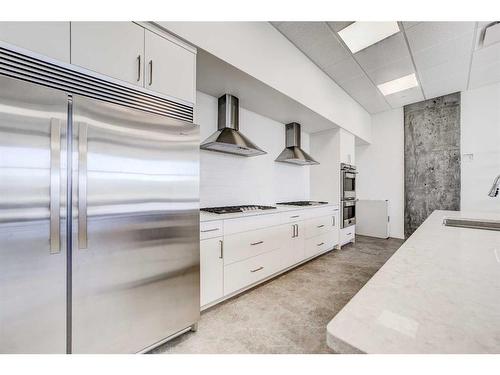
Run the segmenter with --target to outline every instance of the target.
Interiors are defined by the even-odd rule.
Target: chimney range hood
[[[277,157],[275,161],[289,163],[303,166],[306,165],[315,165],[320,164],[311,157],[311,156],[301,149],[301,141],[300,124],[295,122],[286,124],[286,146],[282,153]]]
[[[218,130],[204,141],[200,144],[200,149],[239,155],[248,157],[266,154],[267,153],[257,146],[239,131],[239,101],[237,97],[227,94],[225,94],[218,99]]]

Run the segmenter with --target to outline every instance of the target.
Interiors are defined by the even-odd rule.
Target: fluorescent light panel
[[[391,94],[418,86],[418,82],[414,73],[412,74],[378,85],[379,90],[381,91],[384,96],[390,95]]]
[[[376,43],[400,31],[397,22],[355,22],[338,32],[339,35],[353,53],[355,53]]]

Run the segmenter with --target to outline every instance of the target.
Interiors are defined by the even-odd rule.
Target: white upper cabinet
[[[0,22],[0,40],[19,47],[68,63],[70,62],[70,22]]]
[[[71,22],[71,63],[102,74],[140,86],[144,85],[144,28],[132,22]]]
[[[145,88],[193,103],[195,102],[195,80],[196,54],[192,51],[151,31],[146,30],[145,41],[146,71],[146,79]]]

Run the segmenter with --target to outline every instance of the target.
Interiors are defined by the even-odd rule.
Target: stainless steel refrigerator
[[[0,71],[0,353],[132,353],[146,351],[175,334],[196,324],[199,314],[199,131],[193,123],[142,110],[100,99],[98,94],[78,95],[79,89],[31,80],[8,77]],[[135,93],[130,89],[123,89],[119,94]]]

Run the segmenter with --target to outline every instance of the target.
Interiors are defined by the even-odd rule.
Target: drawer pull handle
[[[223,259],[224,257],[224,244],[222,240],[219,240],[220,246],[220,254],[219,259]]]
[[[323,242],[319,244],[317,244],[317,246],[321,246],[324,245],[324,242]]]
[[[214,229],[201,230],[202,233],[217,231],[220,229],[218,228],[212,228]]]
[[[324,227],[324,225],[319,225],[316,227],[320,228]]]
[[[299,215],[295,215],[293,216],[289,217],[291,218],[297,218],[301,216]]]
[[[251,243],[252,246],[261,244],[264,242],[262,241],[257,241],[259,242]]]
[[[261,266],[259,268],[252,270],[249,271],[253,273],[256,272],[261,270],[265,267]]]
[[[347,233],[348,236],[353,234],[351,233]]]

